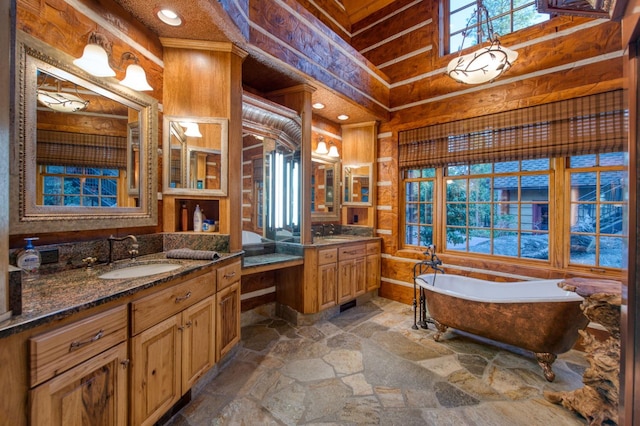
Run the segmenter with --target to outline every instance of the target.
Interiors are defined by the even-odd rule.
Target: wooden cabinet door
[[[344,303],[354,298],[355,294],[356,266],[356,259],[350,259],[348,260],[339,261],[338,274],[338,304]]]
[[[216,328],[216,344],[217,356],[216,361],[220,360],[240,339],[240,281],[237,281],[217,293],[217,305],[216,309],[217,313]]]
[[[180,328],[182,332],[182,393],[191,388],[199,378],[215,364],[215,322],[216,318],[215,313],[216,299],[214,295],[183,311]]]
[[[128,374],[127,343],[123,342],[95,356],[62,374],[42,384],[31,391],[31,425],[77,426],[94,425],[98,426],[127,425],[127,393],[128,385],[127,378]]]
[[[181,396],[181,343],[182,335],[180,330],[181,324],[181,314],[177,314],[163,321],[135,336],[131,340],[132,346],[131,407],[131,423],[135,425],[146,425],[153,424],[178,401]]]
[[[319,311],[336,305],[337,301],[337,263],[329,263],[331,264],[320,265],[318,268],[318,295]]]
[[[374,290],[380,286],[380,274],[381,276],[380,267],[380,254],[375,254],[373,255],[368,255],[366,259],[366,279],[367,291]]]
[[[364,256],[359,258],[355,259],[354,274],[354,296],[356,297],[361,295],[365,293],[367,285],[366,284],[366,260]]]

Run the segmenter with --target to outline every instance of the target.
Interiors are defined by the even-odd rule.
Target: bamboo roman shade
[[[403,131],[399,132],[399,167],[404,168],[427,167],[441,167],[449,164],[495,162],[608,152],[623,151],[626,145],[628,132],[628,118],[621,89],[609,92],[515,110]]]
[[[109,136],[42,130],[37,130],[37,164],[44,165],[79,166],[102,168],[125,169],[127,156],[127,137]]]

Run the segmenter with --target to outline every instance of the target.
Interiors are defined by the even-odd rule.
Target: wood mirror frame
[[[340,192],[340,161],[336,158],[312,155],[312,179],[313,203],[311,213],[311,217],[312,223],[340,221],[340,203],[341,199]],[[332,179],[332,183],[328,182],[327,174],[330,170],[333,174]]]
[[[119,85],[114,78],[96,78],[73,65],[73,57],[23,32],[18,30],[15,63],[16,88],[15,93],[15,119],[12,136],[15,142],[11,148],[10,191],[13,202],[10,208],[10,234],[28,234],[116,228],[125,228],[157,225],[157,176],[158,103],[154,98]],[[140,168],[138,178],[139,195],[132,206],[100,207],[38,205],[37,200],[37,90],[37,73],[38,69],[122,104],[132,111],[137,111]],[[125,192],[132,189],[128,183],[121,186]]]

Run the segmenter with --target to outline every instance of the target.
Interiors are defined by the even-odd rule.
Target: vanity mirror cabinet
[[[164,177],[163,192],[168,194],[181,195],[194,195],[227,196],[228,138],[228,120],[222,118],[165,116],[163,120],[163,132],[164,136],[163,153],[169,153],[163,157]]]
[[[15,141],[11,151],[10,190],[12,199],[17,201],[10,206],[10,225],[13,233],[59,232],[120,227],[153,226],[157,224],[156,177],[157,101],[149,96],[114,83],[114,79],[97,78],[76,67],[72,57],[23,32],[18,30],[16,56],[16,106]]]
[[[373,189],[371,186],[372,182],[372,166],[370,162],[366,164],[348,164],[343,166],[343,187],[344,195],[343,204],[346,206],[350,205],[352,206],[356,205],[368,206],[372,205],[370,196]]]
[[[312,159],[311,192],[311,219],[315,222],[326,222],[339,221],[340,217],[339,174],[339,160],[335,158],[325,157],[314,155]]]

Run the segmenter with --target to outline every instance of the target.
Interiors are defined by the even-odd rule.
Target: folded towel
[[[186,248],[177,249],[169,250],[166,254],[167,258],[183,259],[206,260],[215,260],[221,257],[219,253],[215,251],[199,250],[194,250]]]

